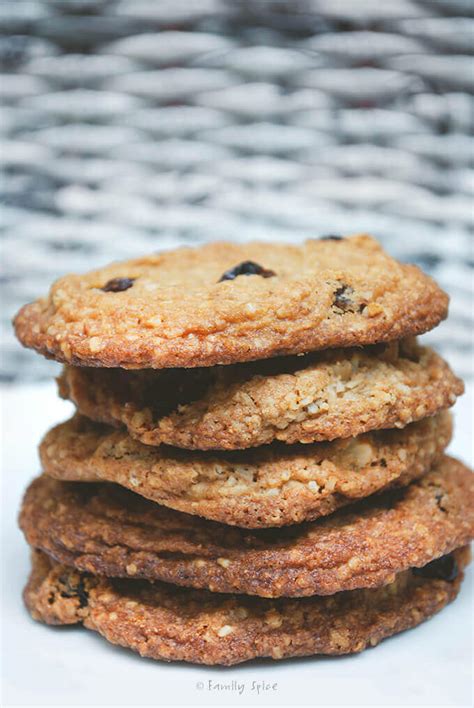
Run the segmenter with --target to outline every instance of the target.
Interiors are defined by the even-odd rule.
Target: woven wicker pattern
[[[1,376],[6,381],[36,380],[51,375],[54,365],[18,347],[7,322],[20,305],[42,293],[52,279],[65,272],[85,270],[109,261],[172,246],[212,239],[297,240],[322,233],[373,232],[398,258],[416,262],[434,275],[452,296],[451,319],[428,337],[464,376],[471,374],[473,253],[471,236],[474,150],[471,128],[474,111],[473,3],[462,0],[292,0],[20,0],[2,3],[0,40],[1,154],[5,175],[2,182],[3,314],[5,322]]]

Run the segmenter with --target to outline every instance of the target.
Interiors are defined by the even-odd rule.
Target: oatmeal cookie
[[[190,452],[164,446],[156,447],[147,446],[131,438],[126,431],[111,428],[78,416],[52,429],[40,444],[40,456],[45,474],[64,481],[115,482],[153,501],[171,508],[224,523],[248,528],[271,527],[299,523],[327,515],[346,504],[391,487],[403,486],[426,473],[448,444],[452,430],[451,415],[446,411],[398,430],[381,430],[346,439],[308,445],[287,446],[281,443],[248,450],[223,453]]]
[[[48,295],[22,308],[15,318],[16,333],[21,342],[48,357],[75,365],[137,369],[152,368],[215,366],[334,347],[343,347],[389,341],[430,330],[447,316],[448,297],[431,278],[412,265],[402,265],[388,256],[374,239],[365,235],[339,239],[309,240],[299,245],[285,245],[277,243],[212,243],[194,249],[184,248],[112,265],[83,275],[67,275],[54,283]]]
[[[115,485],[62,482],[43,476],[33,482],[26,493],[19,521],[29,544],[46,552],[59,562],[98,575],[143,578],[223,592],[254,594],[266,597],[323,595],[366,587],[375,587],[391,582],[395,574],[411,567],[419,567],[469,542],[474,534],[474,475],[455,459],[445,457],[431,472],[407,487],[370,498],[311,523],[274,529],[248,530],[221,524],[167,509]]]
[[[408,570],[397,575],[390,584],[381,588],[339,593],[335,596],[277,600],[211,593],[136,580],[121,580],[95,577],[59,564],[36,550],[32,556],[32,571],[23,598],[34,619],[54,625],[80,624],[99,633],[112,643],[132,649],[142,656],[165,661],[184,661],[202,664],[232,665],[260,657],[278,659],[319,654],[339,655],[359,652],[399,632],[416,626],[436,613],[457,596],[463,576],[463,570],[469,561],[469,549],[461,548],[418,571]]]
[[[429,348],[422,347],[411,339],[386,345],[321,352],[304,356],[269,360],[248,364],[207,369],[128,372],[120,369],[102,369],[66,367],[59,381],[60,395],[73,401],[80,413],[95,421],[117,426],[125,426],[132,437],[148,445],[166,444],[182,448],[208,450],[217,449],[229,450],[256,447],[277,440],[292,444],[352,437],[371,430],[404,426],[452,405],[464,389],[462,381],[455,376],[445,361]]]

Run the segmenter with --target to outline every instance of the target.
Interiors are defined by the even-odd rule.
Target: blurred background
[[[66,272],[86,270],[108,262],[179,245],[217,239],[298,241],[310,236],[368,231],[379,237],[394,256],[417,263],[439,280],[452,296],[451,319],[428,336],[463,376],[471,375],[473,323],[472,294],[474,259],[472,234],[473,216],[474,3],[470,0],[80,0],[4,0],[0,4],[0,70],[2,307],[1,379],[5,382],[30,382],[47,378],[56,370],[53,364],[19,347],[11,333],[10,318],[21,305],[44,293],[53,279]]]

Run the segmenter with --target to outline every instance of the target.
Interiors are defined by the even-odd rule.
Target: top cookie
[[[370,344],[426,332],[447,316],[448,296],[415,266],[400,264],[385,254],[377,242],[367,235],[349,237],[309,240],[300,245],[212,243],[195,249],[184,248],[113,265],[82,275],[69,275],[57,280],[47,296],[23,307],[15,318],[16,333],[22,343],[51,358],[76,365],[107,367],[142,368],[194,367],[241,362],[326,348]]]

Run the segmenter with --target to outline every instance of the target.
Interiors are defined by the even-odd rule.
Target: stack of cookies
[[[40,449],[43,471],[26,492],[19,522],[33,551],[33,569],[23,597],[33,617],[51,624],[81,624],[110,640],[152,658],[228,665],[259,657],[286,657],[357,652],[434,615],[457,595],[469,557],[468,544],[474,534],[474,479],[466,466],[443,454],[452,434],[449,409],[464,386],[435,351],[419,345],[414,337],[436,326],[447,314],[448,297],[416,267],[394,262],[370,236],[346,237],[328,236],[299,245],[218,243],[195,249],[182,249],[118,264],[83,275],[69,275],[54,283],[48,296],[24,307],[15,318],[16,333],[23,344],[66,364],[59,381],[60,395],[74,402],[78,413],[46,434]]]

